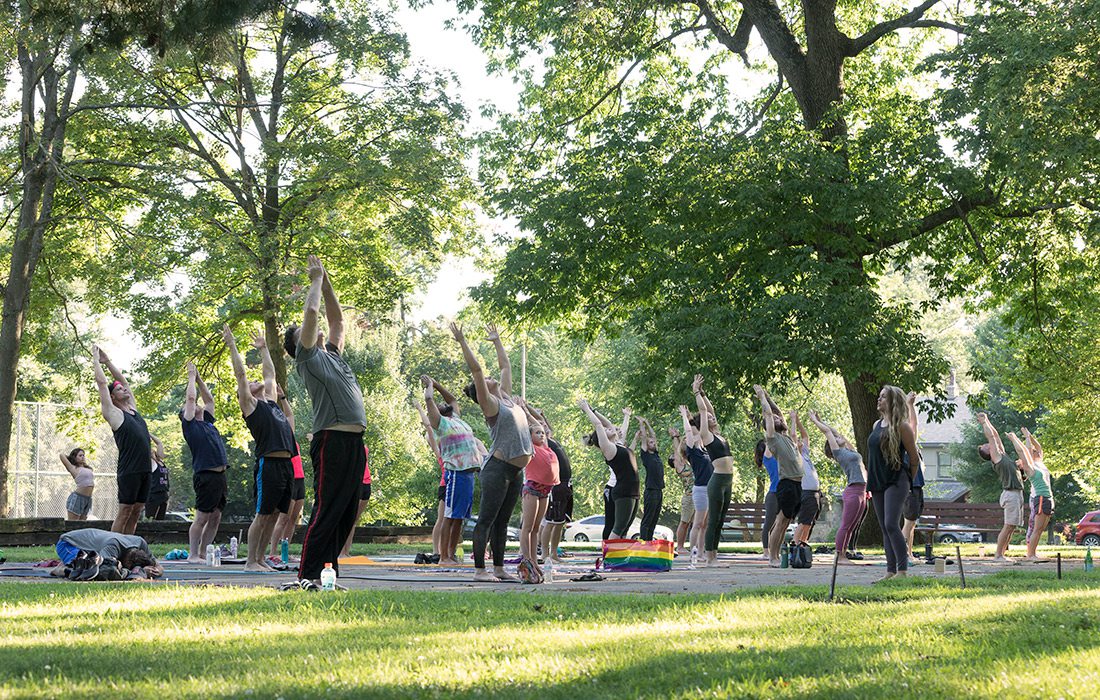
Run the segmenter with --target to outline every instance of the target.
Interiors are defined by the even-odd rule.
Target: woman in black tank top
[[[697,373],[694,379],[692,389],[695,397],[698,414],[692,420],[694,425],[698,428],[701,442],[712,462],[714,469],[707,486],[708,519],[704,537],[704,546],[705,556],[703,564],[709,566],[716,562],[722,529],[732,496],[733,462],[728,444],[717,432],[718,426],[713,407],[703,391],[703,376]]]

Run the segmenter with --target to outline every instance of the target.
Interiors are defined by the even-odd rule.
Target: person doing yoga
[[[473,548],[476,582],[516,581],[515,577],[505,572],[504,561],[508,524],[520,495],[524,469],[530,461],[534,452],[526,414],[511,396],[512,384],[511,365],[495,325],[488,325],[488,338],[496,348],[500,381],[487,376],[459,326],[451,322],[450,329],[455,340],[460,344],[464,359],[473,379],[465,390],[466,395],[478,404],[489,426],[492,439],[488,458],[481,471],[481,498],[478,519],[474,529]],[[487,572],[485,565],[485,547],[491,541],[494,573]]]
[[[804,473],[802,459],[794,440],[788,434],[788,428],[778,408],[762,386],[755,385],[754,390],[760,403],[764,422],[766,446],[778,461],[780,479],[777,485],[776,496],[779,510],[769,536],[769,566],[780,567],[780,547],[784,539],[787,526],[797,515],[801,505],[801,484]],[[795,419],[795,414],[792,410],[790,417],[792,424]]]
[[[589,440],[589,444],[599,448],[607,464],[614,474],[616,482],[609,495],[614,503],[614,520],[610,533],[610,538],[622,539],[627,538],[637,510],[639,494],[639,483],[637,463],[634,453],[620,442],[621,433],[612,426],[609,430],[606,420],[596,413],[587,401],[582,398],[577,403],[595,429]],[[629,424],[629,409],[623,413],[627,416],[624,424]]]
[[[62,464],[75,481],[74,487],[66,502],[66,520],[80,521],[87,520],[92,504],[92,495],[94,488],[94,473],[91,467],[87,464],[85,451],[79,447],[74,449],[67,455],[63,453],[59,454]]]
[[[686,555],[691,554],[685,546],[694,516],[695,511],[692,492],[694,487],[694,474],[691,466],[687,459],[686,454],[679,431],[673,427],[669,427],[669,434],[672,441],[672,454],[668,459],[668,463],[680,481],[683,489],[680,501],[680,509],[679,520],[675,534],[677,555]]]
[[[1024,502],[1023,483],[1018,462],[1022,462],[1023,456],[1013,461],[1006,453],[999,433],[991,424],[988,416],[985,412],[977,414],[977,422],[981,427],[987,442],[978,448],[979,455],[984,461],[989,461],[1002,486],[999,502],[1004,514],[1003,525],[998,535],[994,561],[1007,561],[1005,556],[1014,530],[1024,525]]]
[[[831,426],[822,421],[816,412],[812,411],[809,414],[810,421],[826,436],[825,452],[827,457],[836,461],[845,477],[846,487],[842,494],[842,512],[841,521],[834,542],[839,564],[854,564],[847,556],[848,547],[856,526],[868,506],[865,495],[867,475],[862,458],[851,443]]]
[[[645,469],[645,481],[640,536],[643,541],[653,541],[663,503],[664,477],[664,464],[659,453],[656,434],[648,420],[638,415],[639,433],[641,448],[641,462]]]
[[[868,488],[872,495],[872,504],[883,535],[888,573],[878,581],[907,576],[908,562],[908,548],[901,527],[902,512],[911,489],[912,480],[920,463],[920,456],[915,439],[915,433],[909,418],[906,394],[897,386],[885,385],[880,392],[876,403],[880,418],[875,424],[868,438]]]
[[[703,566],[710,566],[716,562],[721,533],[727,511],[731,500],[734,464],[728,442],[717,432],[719,427],[712,405],[703,390],[703,376],[696,373],[692,388],[699,414],[692,420],[697,424],[700,440],[712,463],[713,471],[707,486],[708,510],[708,522],[705,533]]]
[[[705,535],[709,514],[709,505],[708,488],[714,469],[710,456],[702,447],[698,429],[692,422],[692,418],[687,407],[682,404],[679,408],[684,434],[685,455],[691,466],[694,479],[692,493],[694,512],[689,538],[689,543],[693,566],[702,555],[705,543]]]
[[[1054,509],[1050,473],[1044,465],[1042,448],[1031,432],[1024,427],[1023,431],[1027,444],[1021,441],[1015,433],[1007,434],[1021,460],[1020,466],[1031,485],[1030,518],[1026,560],[1036,562],[1045,561],[1037,555],[1037,548],[1042,535],[1046,529]]]
[[[184,402],[179,414],[182,433],[192,457],[193,485],[195,496],[195,516],[188,533],[189,547],[188,562],[197,564],[205,562],[204,553],[216,536],[227,501],[228,485],[226,473],[228,462],[226,446],[215,424],[215,402],[212,394],[198,373],[196,366],[189,362],[186,369],[188,378]]]

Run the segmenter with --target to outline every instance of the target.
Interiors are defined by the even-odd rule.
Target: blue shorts
[[[472,513],[475,479],[475,470],[458,471],[446,470],[445,477],[444,517],[451,519],[467,519],[471,517]]]
[[[81,551],[78,547],[62,539],[57,542],[55,549],[61,562],[66,565],[70,564]]]

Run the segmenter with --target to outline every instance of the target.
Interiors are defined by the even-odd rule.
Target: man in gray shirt
[[[312,440],[310,452],[314,473],[315,505],[307,528],[302,550],[299,581],[317,582],[326,563],[338,570],[339,552],[355,525],[361,483],[365,469],[366,458],[363,435],[366,425],[362,391],[351,369],[341,355],[344,345],[344,327],[341,307],[325,270],[317,256],[310,256],[307,269],[311,283],[306,299],[302,327],[290,326],[284,334],[284,349],[295,361],[295,367],[309,394],[313,408]],[[319,329],[319,315],[322,296],[328,325],[328,340]]]
[[[61,564],[50,572],[53,576],[65,576],[65,568],[70,566],[81,552],[93,552],[104,560],[112,560],[120,564],[124,572],[138,566],[142,567],[146,576],[151,577],[159,576],[162,572],[152,555],[145,540],[141,536],[123,534],[94,528],[85,528],[63,533],[55,547]]]

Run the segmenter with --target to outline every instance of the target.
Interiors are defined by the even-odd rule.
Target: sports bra
[[[714,436],[711,442],[704,446],[709,456],[713,462],[726,457],[730,457],[731,453],[728,444],[717,436]]]

